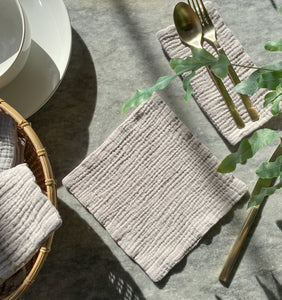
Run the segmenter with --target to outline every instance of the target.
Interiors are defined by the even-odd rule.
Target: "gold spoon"
[[[179,36],[183,43],[190,47],[202,49],[202,44],[203,34],[202,27],[200,21],[195,13],[191,7],[187,4],[183,2],[179,2],[174,9],[174,20],[175,26]],[[215,76],[210,70],[210,68],[207,68],[211,77],[221,94],[238,128],[244,128],[245,124],[233,102],[221,79]]]

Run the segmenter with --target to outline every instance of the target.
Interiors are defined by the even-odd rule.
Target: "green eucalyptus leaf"
[[[197,48],[191,47],[191,50],[193,59],[201,64],[203,65],[201,66],[208,65],[209,65],[217,62],[217,57],[216,59],[213,55],[203,48]]]
[[[229,155],[222,161],[217,170],[218,172],[223,173],[227,173],[231,172],[235,170],[238,163],[243,163],[248,159],[254,156],[257,151],[261,148],[273,142],[274,139],[278,132],[270,129],[266,128],[265,129],[261,129],[254,132],[251,137],[242,140],[237,151]]]
[[[251,148],[247,139],[243,139],[239,146],[238,151],[229,155],[222,161],[217,170],[218,172],[223,173],[228,173],[233,172],[236,168],[236,164],[244,162],[246,159],[251,157]]]
[[[282,5],[280,8],[279,6],[278,13],[281,14],[282,14]]]
[[[128,109],[136,106],[150,98],[154,91],[158,90],[163,89],[174,79],[178,76],[184,73],[193,71],[183,82],[183,86],[186,92],[184,98],[187,102],[193,92],[193,90],[189,80],[196,74],[194,72],[201,67],[209,65],[213,68],[215,73],[219,76],[225,75],[227,67],[229,63],[227,58],[222,55],[217,59],[210,53],[206,49],[191,48],[192,56],[185,59],[177,58],[171,58],[170,63],[171,68],[175,71],[175,75],[171,75],[165,76],[159,78],[154,86],[147,88],[142,89],[138,89],[134,95],[124,103],[121,109],[121,113],[123,113]]]
[[[138,89],[134,95],[124,103],[121,109],[121,113],[123,114],[126,110],[132,107],[134,107],[138,105],[146,100],[151,97],[154,91],[163,89],[173,80],[178,76],[176,73],[175,75],[171,75],[165,76],[159,78],[154,86],[150,87],[151,88]]]
[[[270,92],[266,94],[264,99],[265,99],[264,103],[264,107],[265,107],[269,104],[273,102],[277,96],[277,94],[274,90],[274,92]]]
[[[263,128],[265,129],[260,129],[254,132],[248,139],[249,142],[252,149],[253,156],[260,148],[261,148],[273,142],[277,134],[277,131],[267,128]]]
[[[281,39],[277,41],[269,41],[265,44],[264,48],[269,51],[282,51],[282,39]]]
[[[246,95],[251,95],[255,93],[258,89],[257,81],[255,80],[248,80],[248,79],[246,80],[241,82],[234,87],[233,90],[238,93]]]
[[[275,193],[275,191],[281,188],[282,186],[282,181],[280,180],[281,181],[277,184],[271,187],[263,187],[259,193],[251,197],[248,204],[248,207],[255,206],[261,204],[265,197],[269,196]]]
[[[226,77],[228,73],[228,68],[230,64],[229,60],[228,59],[225,55],[220,54],[218,60],[211,66],[211,70],[217,77],[222,78]]]
[[[250,95],[254,94],[258,89],[258,87],[257,78],[260,76],[261,72],[260,70],[256,70],[245,80],[236,85],[233,89],[236,92],[241,94]]]
[[[123,114],[127,110],[132,107],[134,107],[138,105],[146,100],[152,96],[152,92],[151,88],[147,88],[143,89],[137,89],[136,93],[129,99],[124,103],[121,109],[121,113]]]
[[[195,76],[195,72],[193,71],[192,73],[185,77],[184,76],[183,83],[183,87],[186,92],[184,96],[184,100],[187,102],[188,102],[190,98],[193,93],[193,89],[190,83],[191,78]]]
[[[259,88],[258,83],[258,79],[262,74],[273,71],[281,71],[282,67],[282,61],[279,62],[275,64],[263,66],[264,67],[259,68],[251,74],[248,78],[237,85],[233,88],[235,92],[242,94],[251,95],[255,93],[258,89]]]
[[[195,71],[200,68],[204,66],[209,65],[216,63],[217,63],[218,60],[211,54],[206,50],[202,48],[201,49],[197,48],[191,48],[192,53],[192,57],[187,57],[186,59],[176,58],[172,58],[170,61],[170,66],[177,74],[191,71]]]
[[[275,116],[278,116],[279,113],[280,103],[282,100],[282,95],[280,95],[280,96],[276,98],[274,102],[272,104],[271,111],[270,109],[271,113]]]
[[[175,75],[169,75],[161,77],[157,80],[156,84],[152,87],[150,88],[154,91],[164,89],[171,81],[175,79],[178,75],[177,74]]]
[[[264,107],[265,107],[269,104],[272,104],[271,111],[274,116],[277,116],[279,113],[279,105],[282,100],[282,84],[279,84],[274,92],[270,92],[265,95]]]
[[[282,83],[282,68],[281,70],[275,71],[266,72],[260,75],[257,80],[258,82],[258,87],[261,88],[266,88],[270,90],[274,90],[276,89],[278,85]]]
[[[275,178],[281,176],[282,168],[282,156],[278,156],[275,161],[271,162],[263,162],[256,171],[256,173],[259,177],[264,179],[266,178],[270,179],[271,178]]]
[[[177,65],[181,65],[184,63],[182,62],[186,60],[185,59],[179,58],[171,58],[169,62],[171,68],[174,70]]]
[[[175,72],[176,73],[182,73],[191,71],[196,70],[203,66],[203,64],[202,64],[197,61],[195,61],[193,57],[187,57],[186,59],[174,58],[173,57],[170,61],[170,65],[171,67]]]

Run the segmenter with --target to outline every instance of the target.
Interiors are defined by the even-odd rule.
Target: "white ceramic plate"
[[[29,57],[23,69],[15,79],[11,83],[0,90],[0,97],[8,103],[26,118],[30,116],[42,107],[48,101],[59,85],[65,73],[69,60],[71,49],[71,28],[68,14],[65,6],[62,0],[21,0],[20,2],[27,16],[30,25],[32,42]]]

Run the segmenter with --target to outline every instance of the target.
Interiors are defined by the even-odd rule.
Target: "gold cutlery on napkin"
[[[239,111],[245,124],[244,128],[240,129],[235,125],[227,106],[223,100],[216,86],[207,72],[206,68],[200,68],[195,75],[190,81],[194,91],[193,96],[196,103],[210,122],[218,132],[222,138],[226,140],[230,145],[235,146],[244,138],[268,122],[273,116],[268,108],[264,108],[262,104],[264,100],[265,92],[262,88],[253,95],[249,97],[256,108],[260,117],[258,121],[254,122],[250,118],[238,93],[233,90],[234,85],[229,78],[224,78],[223,82],[232,99]],[[207,1],[205,6],[212,21],[216,29],[219,41],[232,63],[250,66],[255,66],[252,60],[238,39],[234,35],[229,27],[225,23],[223,19],[211,2]],[[157,37],[168,60],[175,58],[185,59],[192,54],[191,49],[181,41],[174,25],[170,25],[157,32]],[[253,69],[235,68],[236,72],[242,81],[248,78],[252,73]],[[205,43],[205,49],[213,54],[213,48],[209,43]]]
[[[201,24],[197,16],[194,12],[190,6],[183,2],[179,2],[174,9],[174,22],[179,36],[183,43],[190,47],[202,48],[202,39],[203,35],[202,28]],[[239,113],[234,103],[224,85],[221,79],[216,76],[211,72],[210,68],[207,68],[210,75],[225,101],[228,108],[238,128],[242,128],[245,126],[244,122]]]
[[[217,37],[216,30],[202,0],[200,0],[201,6],[198,0],[188,0],[188,4],[193,7],[195,12],[199,19],[202,25],[203,37],[210,45],[214,47],[218,54],[222,54],[226,56],[225,52],[218,42]],[[239,94],[245,107],[248,112],[250,117],[254,121],[256,121],[260,118],[251,100],[248,95]],[[240,80],[231,64],[229,66],[229,76],[232,81],[236,86],[240,81]]]

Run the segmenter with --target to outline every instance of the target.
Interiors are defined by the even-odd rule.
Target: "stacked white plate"
[[[27,17],[30,26],[32,43],[29,56],[23,69],[12,82],[0,90],[0,97],[10,104],[14,108],[26,118],[30,116],[42,107],[51,97],[59,85],[65,73],[69,60],[71,49],[71,29],[69,17],[65,6],[62,0],[21,0],[20,3]]]

